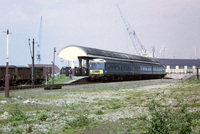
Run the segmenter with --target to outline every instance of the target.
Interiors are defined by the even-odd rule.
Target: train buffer
[[[72,80],[61,83],[59,84],[73,84],[77,83],[78,85],[78,83],[82,84],[88,81],[89,76],[73,76],[73,79]]]

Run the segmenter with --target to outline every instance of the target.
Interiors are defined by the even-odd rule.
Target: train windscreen
[[[104,69],[104,63],[100,63],[99,62],[95,63],[90,63],[90,69]]]

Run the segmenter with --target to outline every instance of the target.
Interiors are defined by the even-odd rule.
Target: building
[[[169,74],[193,74],[193,75],[197,73],[197,68],[199,68],[200,70],[200,59],[157,59],[160,63],[160,64],[165,66],[166,70],[166,73]]]

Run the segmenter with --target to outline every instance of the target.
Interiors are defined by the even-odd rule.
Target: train
[[[30,85],[32,82],[32,68],[28,66],[21,66],[9,65],[9,85],[13,86],[22,85],[27,84],[25,85]],[[34,67],[34,84],[39,85],[37,84],[42,84],[45,80],[50,78],[52,73],[52,68],[50,67]],[[4,87],[5,86],[5,82],[6,66],[0,66],[0,87]]]
[[[140,62],[122,61],[115,60],[99,59],[94,59],[90,61],[89,66],[89,75],[90,81],[104,81],[123,80],[142,79],[161,78],[162,78],[166,75],[165,71],[165,67],[161,65],[158,63],[152,63]]]
[[[73,75],[76,76],[87,76],[87,71],[88,69],[84,67],[80,68],[78,67],[74,67],[73,71]],[[70,67],[62,67],[60,71],[60,74],[66,74],[64,75],[69,76],[69,70],[72,68]]]

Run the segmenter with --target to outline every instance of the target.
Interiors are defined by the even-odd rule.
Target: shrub
[[[145,133],[161,133],[165,134],[172,133],[182,133],[180,134],[187,133],[191,133],[192,131],[192,119],[193,121],[196,117],[200,116],[199,111],[189,113],[186,108],[186,104],[182,106],[180,111],[178,112],[173,111],[173,110],[166,107],[167,106],[162,106],[157,102],[153,100],[150,104],[149,106],[149,110],[152,117],[150,121],[149,119],[149,124],[147,127],[147,132]]]

